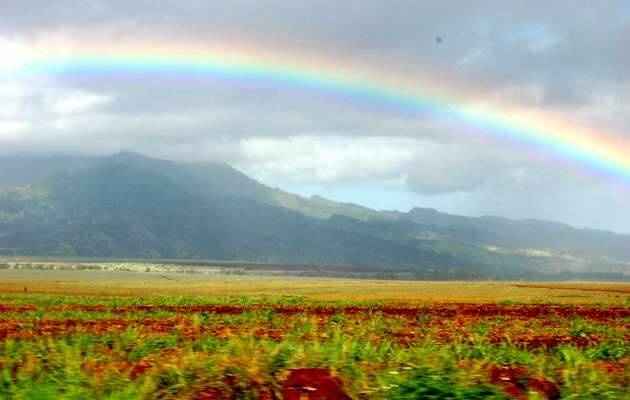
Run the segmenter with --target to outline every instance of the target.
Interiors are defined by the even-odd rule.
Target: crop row
[[[0,308],[0,398],[73,398],[232,399],[369,399],[449,398],[453,399],[598,398],[609,399],[630,398],[630,308],[618,306],[566,306],[551,304],[393,304],[295,302],[291,304],[260,300],[241,303],[231,299],[213,301],[175,298],[149,302],[140,298],[121,301],[114,299],[72,299],[52,296],[3,298]]]

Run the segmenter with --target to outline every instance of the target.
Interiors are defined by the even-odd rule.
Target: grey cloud
[[[564,211],[569,194],[587,193],[589,199],[620,207],[621,202],[608,200],[603,184],[545,161],[541,162],[508,147],[486,146],[463,136],[421,114],[403,115],[395,109],[292,88],[269,87],[231,82],[129,84],[59,75],[28,81],[0,80],[3,89],[14,87],[0,94],[0,153],[46,150],[102,154],[126,148],[165,158],[227,161],[261,173],[259,178],[285,176],[288,182],[359,182],[406,177],[406,189],[422,194],[472,198],[470,214],[483,209],[496,198],[495,212],[513,216],[508,203],[519,196],[536,200],[513,202],[533,213],[537,207],[546,218],[555,212],[573,221],[594,221],[594,217]],[[561,114],[630,137],[630,50],[630,9],[623,0],[595,4],[590,1],[452,1],[430,2],[408,0],[228,1],[180,0],[176,1],[128,0],[42,1],[24,0],[0,2],[0,38],[29,41],[51,35],[65,35],[79,41],[92,36],[119,41],[150,38],[179,42],[240,41],[305,50],[335,58],[412,73],[432,69],[471,85],[475,89],[460,95],[465,102],[504,101]],[[268,150],[268,142],[288,149],[284,153]],[[311,149],[318,149],[320,158],[310,156]],[[369,152],[374,152],[374,167]]]
[[[499,155],[492,148],[483,148],[479,142],[467,145],[430,142],[422,142],[418,144],[416,157],[407,166],[407,175],[406,184],[412,190],[424,195],[432,195],[453,193],[519,191],[523,188],[534,192],[547,191],[550,187],[558,186],[559,182],[568,187],[592,186],[594,181],[577,178],[569,171],[559,168],[554,168],[553,164],[536,164],[529,161],[526,156],[516,151],[503,150]]]
[[[506,88],[538,86],[541,94],[539,99],[523,99],[540,103],[539,107],[574,106],[591,102],[590,92],[606,82],[626,82],[630,74],[629,52],[625,51],[630,30],[630,21],[624,1],[612,1],[596,7],[587,1],[531,2],[473,1],[465,3],[450,1],[436,3],[409,1],[348,0],[344,2],[321,0],[316,2],[236,0],[228,3],[189,0],[162,2],[158,7],[154,1],[92,0],[79,2],[64,0],[53,2],[27,0],[18,2],[2,2],[0,14],[6,16],[1,28],[7,36],[31,36],[52,31],[66,32],[79,40],[85,31],[98,32],[114,41],[154,35],[171,40],[236,40],[293,46],[335,56],[352,58],[374,63],[426,67],[444,71],[448,75],[459,75],[483,88],[483,95]],[[129,109],[154,106],[157,99],[172,100],[174,96],[156,96],[144,89],[146,100],[124,105]],[[209,96],[188,95],[169,103],[193,107]],[[222,91],[223,100],[241,104],[247,100],[241,91],[235,96]],[[260,92],[254,101],[269,100],[271,92]],[[64,83],[86,87],[94,83],[73,81]],[[437,35],[444,39],[439,45],[434,41]],[[279,99],[285,107],[294,103]],[[512,90],[518,100],[522,92]],[[125,93],[117,97],[123,102]]]
[[[161,3],[158,8],[152,1],[88,1],[78,3],[64,0],[44,3],[36,1],[8,2],[0,8],[0,15],[8,15],[3,28],[9,33],[34,34],[56,29],[74,32],[79,38],[82,30],[99,30],[117,40],[156,34],[177,40],[246,40],[305,48],[329,54],[378,62],[387,62],[455,72],[489,90],[516,84],[541,84],[544,94],[544,106],[588,102],[588,91],[603,81],[627,81],[630,73],[629,57],[626,50],[630,21],[623,1],[612,1],[596,7],[586,1],[561,1],[552,3],[483,1],[434,3],[410,1],[351,0],[343,2],[324,0],[316,2],[276,1],[263,2],[242,0],[225,3],[187,0]],[[482,55],[467,63],[463,63],[472,53]],[[434,42],[437,36],[444,38],[441,44]]]

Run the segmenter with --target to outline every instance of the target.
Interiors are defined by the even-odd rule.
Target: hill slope
[[[414,209],[407,213],[377,211],[351,204],[338,203],[315,196],[309,199],[265,186],[225,164],[213,163],[181,163],[147,158],[132,152],[101,158],[79,158],[56,162],[51,156],[22,175],[5,173],[3,182],[20,182],[32,178],[31,184],[0,188],[0,254],[128,258],[205,259],[368,266],[409,269],[419,278],[525,278],[554,276],[619,277],[630,271],[630,237],[607,232],[575,229],[565,225],[539,221],[515,221],[493,217],[473,218],[454,216],[427,209]],[[12,157],[11,163],[29,165],[26,157]]]
[[[190,165],[150,159],[130,154],[121,154],[100,160],[91,167],[72,173],[57,174],[38,181],[25,188],[5,189],[0,196],[0,245],[6,253],[72,256],[153,258],[185,258],[328,264],[454,267],[458,264],[455,258],[406,244],[360,233],[363,222],[352,220],[351,227],[331,220],[310,218],[294,211],[267,204],[267,200],[255,201],[256,196],[265,196],[268,189],[225,165]]]
[[[477,218],[465,217],[441,213],[432,209],[415,208],[407,213],[397,214],[401,218],[421,225],[450,231],[452,237],[458,237],[482,243],[493,244],[504,247],[526,249],[540,249],[568,253],[578,256],[585,255],[601,257],[609,257],[624,260],[630,260],[630,235],[623,235],[605,231],[589,229],[577,229],[565,224],[553,222],[536,220],[517,220],[488,216]]]

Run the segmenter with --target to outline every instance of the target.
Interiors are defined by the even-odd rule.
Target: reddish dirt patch
[[[554,383],[543,378],[529,377],[529,373],[527,369],[521,366],[493,366],[490,371],[490,383],[502,386],[505,393],[516,399],[520,399],[527,400],[526,394],[529,389],[537,392],[549,400],[555,400],[560,398],[560,393],[558,388]]]
[[[555,400],[560,398],[560,392],[557,386],[553,383],[547,380],[540,378],[530,378],[527,384],[529,389],[534,390],[543,395],[550,400]]]
[[[415,318],[421,315],[433,316],[438,318],[471,317],[481,318],[499,316],[504,316],[514,319],[549,318],[549,316],[565,318],[578,316],[586,319],[602,321],[610,321],[610,319],[630,317],[630,307],[605,307],[537,304],[523,305],[485,304],[459,303],[427,306],[422,307],[398,306],[332,306],[282,305],[267,306],[262,304],[246,305],[211,305],[205,304],[189,305],[143,304],[114,307],[99,305],[65,304],[47,308],[52,311],[66,311],[103,312],[108,311],[118,314],[141,312],[147,312],[166,311],[180,314],[199,313],[228,314],[241,314],[245,312],[251,312],[272,311],[279,314],[291,315],[302,313],[323,317],[330,316],[340,313],[350,315],[363,315],[368,316],[373,313],[379,313],[407,318]],[[0,304],[0,312],[23,312],[37,310],[37,305],[17,305],[9,303]]]
[[[281,329],[274,329],[262,327],[257,327],[254,331],[254,336],[259,339],[268,339],[276,341],[282,341],[285,335],[285,331]]]
[[[9,303],[3,303],[5,304],[0,304],[0,313],[17,312],[24,312],[33,311],[37,309],[36,305],[29,304],[25,305],[17,305]]]
[[[207,387],[203,387],[196,393],[189,398],[192,400],[213,400],[230,399],[221,391],[219,389]]]
[[[293,370],[284,385],[282,391],[283,399],[288,400],[301,400],[305,399],[312,400],[352,400],[343,390],[340,382],[337,378],[333,377],[327,369],[321,368],[306,368],[302,369]]]
[[[239,334],[239,330],[238,329],[225,326],[220,326],[212,330],[212,333],[215,337],[223,339],[229,339]]]
[[[502,386],[505,393],[516,399],[526,400],[526,383],[528,372],[525,368],[518,366],[513,367],[503,366],[493,366],[490,372],[490,382],[493,384]]]
[[[538,334],[528,333],[524,334],[510,335],[508,339],[526,349],[545,348],[554,348],[563,345],[573,345],[577,347],[586,347],[591,345],[595,345],[601,342],[602,338],[594,335],[586,336],[575,336],[563,334]],[[489,338],[491,342],[497,344],[505,341],[507,339],[500,335],[493,335]]]
[[[415,333],[411,332],[395,332],[391,334],[392,339],[402,346],[409,346],[413,344],[417,339],[417,335]]]
[[[134,365],[132,370],[130,374],[130,378],[134,380],[138,378],[153,366],[150,362],[144,360],[140,360],[142,361],[139,361]]]
[[[595,367],[599,368],[605,371],[609,374],[616,375],[622,375],[628,370],[630,370],[630,357],[625,357],[616,361],[605,361],[601,360],[594,363]]]
[[[52,320],[19,321],[14,319],[0,320],[0,341],[8,338],[21,339],[30,339],[42,336],[57,337],[77,333],[88,333],[101,334],[109,331],[124,330],[130,327],[141,327],[144,333],[164,334],[178,332],[182,337],[195,338],[207,331],[204,327],[194,326],[189,319],[180,317],[168,319],[150,319],[139,321],[132,321],[125,319],[80,320],[74,319]]]
[[[524,385],[526,381],[529,374],[528,370],[521,366],[493,366],[490,371],[490,382],[493,384],[501,384]]]

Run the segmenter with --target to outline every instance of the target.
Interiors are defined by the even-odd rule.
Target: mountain
[[[430,266],[447,268],[458,264],[454,258],[407,244],[363,234],[365,221],[351,220],[350,225],[331,220],[311,218],[289,209],[269,205],[273,191],[224,164],[180,164],[168,161],[149,159],[136,154],[122,153],[101,159],[85,169],[68,173],[53,174],[24,187],[3,190],[0,194],[0,245],[6,254],[43,255],[94,257],[169,258],[263,261],[267,262],[360,265],[388,265],[400,267]]]
[[[492,217],[472,218],[449,215],[432,210],[416,208],[407,213],[378,211],[352,204],[334,202],[317,196],[306,198],[263,185],[226,164],[218,163],[184,163],[148,158],[135,153],[124,152],[107,157],[23,156],[0,159],[0,165],[29,166],[24,170],[2,170],[0,180],[0,255],[212,260],[230,260],[278,263],[375,267],[408,271],[417,278],[510,278],[580,277],[624,278],[630,269],[630,236],[598,231],[575,229],[565,225],[539,221],[516,221]]]
[[[97,158],[85,156],[71,155],[52,155],[45,154],[41,155],[31,155],[27,156],[15,155],[0,157],[0,188],[28,184],[37,179],[57,173],[72,172],[87,168],[97,161]]]
[[[541,249],[578,255],[588,255],[602,257],[610,257],[622,260],[630,260],[630,235],[616,234],[612,232],[590,229],[576,229],[566,224],[532,219],[526,220],[515,220],[490,216],[475,218],[452,215],[439,212],[433,209],[414,208],[407,213],[399,213],[399,217],[424,226],[449,230],[452,237],[459,237],[509,248],[518,248]]]

